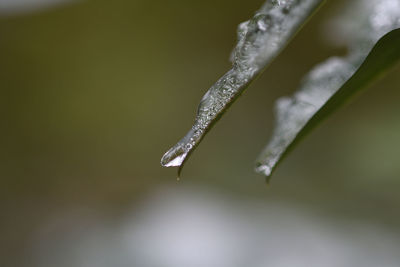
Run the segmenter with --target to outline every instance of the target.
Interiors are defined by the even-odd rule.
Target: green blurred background
[[[222,201],[240,203],[256,200],[260,203],[283,202],[301,213],[302,207],[330,222],[345,220],[374,224],[378,230],[387,231],[396,240],[391,247],[400,251],[400,193],[400,143],[399,66],[350,105],[341,110],[304,140],[278,169],[269,187],[265,187],[264,178],[252,172],[255,158],[266,143],[273,125],[273,104],[277,97],[291,94],[298,86],[302,76],[314,65],[333,55],[344,55],[347,50],[328,41],[336,38],[326,26],[346,1],[330,1],[304,28],[262,76],[247,91],[208,135],[188,162],[178,184],[175,169],[164,169],[159,164],[162,154],[190,128],[201,96],[230,66],[229,54],[235,43],[237,25],[251,17],[263,2],[259,0],[183,1],[99,0],[73,2],[34,11],[12,12],[3,11],[0,16],[0,115],[2,125],[0,133],[0,177],[1,185],[0,266],[56,266],[46,262],[46,251],[37,252],[42,229],[56,217],[67,225],[80,225],[80,221],[70,214],[77,210],[84,214],[91,214],[92,221],[118,222],[128,214],[135,214],[153,194],[162,194],[164,188],[185,192],[188,187],[229,197]],[[132,264],[89,264],[81,266],[148,266]],[[55,227],[51,235],[63,234],[63,227]],[[260,208],[259,213],[271,214],[267,208]],[[60,255],[68,249],[62,247]]]

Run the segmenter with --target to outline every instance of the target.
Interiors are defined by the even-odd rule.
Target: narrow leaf
[[[166,167],[178,166],[178,176],[184,163],[190,154],[201,141],[204,136],[232,103],[236,100],[247,87],[280,52],[309,17],[324,0],[273,0],[266,2],[253,18],[239,25],[238,30],[238,42],[232,54],[231,59],[233,67],[214,84],[203,97],[198,108],[194,124],[189,132],[173,147],[162,157],[161,164]]]
[[[270,142],[261,154],[256,164],[256,172],[262,173],[269,179],[276,167],[298,142],[303,137],[319,123],[337,109],[352,96],[360,91],[396,64],[400,58],[400,29],[395,29],[400,27],[400,0],[384,0],[375,2],[369,9],[363,29],[355,39],[348,56],[343,58],[334,57],[315,67],[305,79],[299,91],[292,97],[286,97],[278,100],[276,106],[276,125]],[[381,36],[382,38],[376,43]]]

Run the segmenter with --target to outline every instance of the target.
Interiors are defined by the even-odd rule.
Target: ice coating
[[[303,81],[299,90],[291,97],[285,97],[278,100],[276,104],[276,121],[274,130],[271,138],[268,144],[259,157],[256,163],[256,172],[263,174],[269,178],[275,168],[287,151],[290,146],[307,123],[336,91],[353,75],[378,40],[384,35],[392,30],[400,27],[400,0],[360,0],[357,4],[363,8],[365,13],[361,18],[365,18],[360,23],[364,28],[353,33],[353,42],[350,46],[349,54],[344,58],[333,57],[318,65],[309,73]]]
[[[277,55],[284,47],[304,22],[323,0],[272,0],[265,3],[256,13],[253,18],[248,21],[241,23],[238,28],[238,39],[237,44],[231,56],[233,67],[214,84],[203,97],[198,108],[194,124],[189,132],[177,144],[164,154],[161,160],[161,164],[166,167],[176,166],[180,167],[178,173],[188,156],[196,147],[207,132],[223,113],[240,95],[245,90],[249,84]]]
[[[274,168],[280,159],[283,153],[289,145],[293,142],[296,137],[298,132],[305,126],[308,121],[330,97],[352,74],[355,70],[354,66],[345,60],[338,58],[332,58],[315,67],[304,81],[301,90],[296,93],[293,97],[287,97],[281,98],[276,102],[275,111],[276,125],[271,140],[267,147],[262,153],[257,163],[256,172],[261,173],[267,177],[271,175]]]

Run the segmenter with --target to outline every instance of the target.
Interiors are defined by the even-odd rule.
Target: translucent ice
[[[304,22],[323,0],[272,0],[265,3],[251,20],[241,23],[238,28],[238,39],[237,44],[231,56],[233,67],[214,84],[203,97],[198,108],[194,124],[186,136],[182,139],[162,157],[161,164],[166,167],[173,166],[179,166],[179,172],[184,162],[212,126],[229,106],[236,100],[254,78],[275,58],[297,31]]]

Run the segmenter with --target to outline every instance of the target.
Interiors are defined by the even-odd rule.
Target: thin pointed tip
[[[177,177],[180,179],[183,166],[183,164],[179,166],[177,172]]]
[[[161,160],[161,165],[164,167],[177,167],[177,181],[180,178],[182,169],[187,158],[190,152],[184,149],[185,145],[183,145],[185,144],[180,142],[173,147],[164,154]]]
[[[265,182],[268,188],[271,184],[270,182],[271,180],[271,176],[266,176],[265,178]]]

